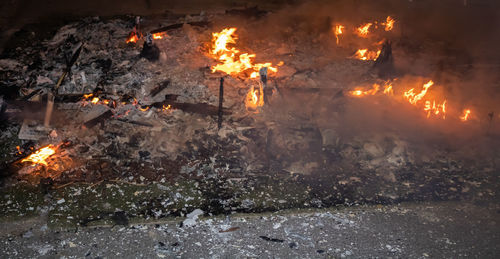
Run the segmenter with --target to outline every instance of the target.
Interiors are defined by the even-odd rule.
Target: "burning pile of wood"
[[[377,41],[378,50],[373,53],[366,49],[355,50],[356,61],[351,59],[354,50],[349,45],[342,49],[348,28],[352,35],[366,39],[375,27],[387,34],[397,26],[397,20],[389,16],[384,21],[364,24],[357,27],[334,23],[326,34],[336,46],[331,48],[332,56],[324,55],[325,43],[297,37],[282,42],[249,40],[248,36],[240,42],[238,36],[244,29],[209,22],[222,19],[217,15],[203,15],[174,19],[164,19],[160,27],[145,18],[106,20],[91,18],[64,26],[50,39],[34,43],[12,53],[11,58],[2,59],[4,88],[15,89],[19,94],[4,95],[1,115],[11,121],[22,123],[18,138],[24,141],[24,147],[15,163],[20,176],[37,174],[41,176],[68,180],[109,179],[141,173],[154,180],[177,171],[183,166],[197,160],[210,161],[229,159],[224,170],[245,172],[274,170],[302,174],[323,171],[335,159],[326,155],[325,149],[347,159],[355,157],[369,161],[363,164],[364,168],[385,167],[394,170],[413,160],[405,142],[396,137],[392,138],[391,148],[384,149],[377,144],[363,144],[356,139],[361,155],[341,135],[342,110],[356,101],[355,97],[386,95],[392,97],[399,82],[394,75],[391,40]],[[434,113],[442,116],[446,113],[444,104],[429,101],[421,102],[428,116]],[[471,120],[475,115],[467,106],[459,116],[462,121]],[[409,102],[424,93],[405,92]],[[373,88],[357,87],[369,83]],[[367,142],[372,143],[372,136],[366,136]],[[339,59],[337,52],[345,55]]]

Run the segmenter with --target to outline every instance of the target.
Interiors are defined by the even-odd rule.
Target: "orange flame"
[[[149,109],[151,108],[148,106],[144,107],[146,108],[138,107],[138,109],[143,112],[150,110]]]
[[[394,95],[393,90],[392,82],[388,81],[389,82],[386,82],[384,86],[384,90],[383,93],[387,95],[392,95],[390,96]]]
[[[376,51],[370,51],[367,49],[360,49],[356,51],[356,52],[353,56],[353,58],[361,60],[376,60],[378,57],[381,51],[379,50],[375,52]]]
[[[335,38],[336,36],[336,40],[337,46],[340,42],[340,40],[339,35],[343,34],[343,29],[346,28],[342,25],[336,25],[334,30]]]
[[[172,107],[170,104],[166,106],[164,105],[163,104],[162,111],[167,111],[173,108]]]
[[[414,92],[414,88],[413,88],[409,90],[404,93],[404,97],[412,104],[414,105],[423,98],[426,94],[428,90],[434,83],[431,79],[430,81],[425,84],[424,83],[423,89],[419,94],[415,94]]]
[[[357,89],[349,92],[349,94],[355,97],[361,97],[369,95],[374,95],[379,91],[380,87],[381,86],[377,84],[373,84],[372,89],[366,90],[364,91],[360,89]]]
[[[152,34],[153,39],[157,40],[160,39],[164,39],[162,38],[167,36],[168,35],[164,32],[158,32],[160,33],[156,33]]]
[[[235,34],[236,28],[226,28],[218,33],[216,32],[212,34],[212,48],[209,53],[215,58],[217,59],[222,63],[212,66],[212,73],[219,71],[234,75],[249,70],[253,70],[250,77],[255,78],[259,75],[258,71],[263,67],[267,67],[269,71],[274,72],[278,71],[277,67],[272,67],[272,63],[261,63],[253,64],[252,59],[256,57],[256,54],[240,53],[240,51],[234,47],[229,48],[227,44],[235,44],[238,36]]]
[[[126,41],[126,43],[136,43],[139,39],[139,38],[136,32],[132,31],[129,35],[129,36]]]
[[[463,115],[459,117],[462,122],[464,122],[468,120],[470,116],[471,112],[471,110],[469,109],[464,109],[463,111]]]
[[[34,164],[41,164],[47,166],[48,166],[46,159],[55,154],[57,149],[57,147],[53,145],[48,145],[38,150],[22,160],[20,161],[23,162],[30,162]]]
[[[245,101],[246,108],[249,110],[255,110],[259,107],[262,107],[264,104],[263,87],[260,85],[258,89],[255,89],[253,86],[247,94]]]
[[[395,22],[395,21],[392,17],[388,16],[385,23],[383,23],[381,24],[385,26],[385,31],[391,31],[393,29]]]
[[[356,33],[361,37],[367,37],[369,32],[369,30],[372,25],[372,23],[367,23],[363,25],[362,25],[356,29]]]
[[[442,118],[445,119],[446,111],[446,100],[444,100],[442,104],[436,104],[436,100],[432,101],[432,105],[431,106],[431,101],[427,100],[425,103],[424,107],[424,111],[428,112],[427,113],[427,118],[429,118],[431,114],[437,115],[442,114]]]

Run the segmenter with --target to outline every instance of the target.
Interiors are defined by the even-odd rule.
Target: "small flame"
[[[381,24],[385,26],[385,31],[391,31],[393,29],[395,22],[395,21],[392,17],[388,16],[385,23],[383,23]]]
[[[162,111],[167,111],[173,108],[172,107],[170,104],[166,106],[164,105],[163,104]]]
[[[463,111],[463,115],[459,117],[462,122],[463,122],[467,121],[470,117],[471,111],[470,109],[464,109]]]
[[[381,51],[379,50],[375,52],[376,51],[370,51],[367,49],[360,49],[356,51],[356,52],[353,56],[353,58],[361,60],[376,60],[378,57]]]
[[[404,93],[404,97],[412,104],[414,105],[423,98],[426,94],[428,90],[434,83],[431,79],[430,81],[425,84],[424,83],[423,89],[419,94],[415,94],[414,92],[414,88],[413,88],[409,90]]]
[[[355,97],[361,97],[369,95],[376,95],[380,88],[380,85],[378,84],[373,84],[372,89],[366,90],[364,91],[360,89],[357,89],[349,92],[349,94]]]
[[[356,29],[356,33],[361,37],[367,37],[369,32],[370,27],[374,24],[371,23],[367,23],[363,25],[362,25]]]
[[[393,96],[394,94],[393,89],[392,82],[386,82],[385,86],[384,84],[384,89],[383,93],[387,95]]]
[[[91,103],[96,104],[99,102],[99,98],[98,97],[94,97],[93,99],[92,97]]]
[[[436,103],[436,100],[432,101],[432,105],[431,106],[431,101],[427,100],[425,103],[424,107],[424,111],[428,112],[427,113],[427,118],[429,118],[431,114],[434,114],[436,116],[440,114],[442,114],[442,118],[445,119],[446,111],[446,100],[444,100],[442,104]]]
[[[143,112],[150,110],[149,109],[151,108],[148,106],[144,107],[146,108],[138,107],[138,109]]]
[[[340,40],[339,35],[343,34],[343,29],[346,28],[342,25],[336,25],[334,30],[335,38],[336,36],[336,40],[337,46],[340,42]]]
[[[23,159],[21,162],[30,162],[34,164],[42,164],[46,166],[48,166],[46,159],[55,154],[56,153],[57,147],[53,145],[48,145],[38,150],[34,153]]]
[[[139,38],[136,32],[135,31],[131,31],[133,32],[130,32],[129,36],[126,41],[126,43],[137,43],[135,42],[139,41]]]
[[[255,110],[259,107],[261,107],[264,105],[263,88],[260,84],[259,89],[255,89],[252,85],[252,87],[248,93],[245,100],[246,108],[250,110]]]
[[[162,39],[168,35],[164,32],[158,32],[160,33],[156,33],[152,34],[153,39],[158,40],[158,39]]]

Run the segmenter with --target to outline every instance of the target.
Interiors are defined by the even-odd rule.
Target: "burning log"
[[[223,109],[223,87],[224,79],[222,76],[220,79],[219,97],[218,117],[218,129],[220,129],[222,125]]]

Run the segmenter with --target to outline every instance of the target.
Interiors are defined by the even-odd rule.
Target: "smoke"
[[[242,43],[256,51],[257,56],[282,59],[286,66],[294,68],[295,73],[291,73],[281,80],[282,88],[299,88],[338,89],[344,97],[324,96],[312,99],[308,94],[289,96],[285,104],[275,109],[283,109],[290,113],[313,119],[317,125],[333,127],[345,141],[392,135],[409,142],[414,149],[422,153],[438,147],[442,150],[452,151],[460,158],[486,156],[497,156],[500,127],[500,77],[498,73],[500,56],[500,35],[492,30],[500,25],[499,3],[492,1],[482,1],[481,5],[473,2],[464,7],[463,1],[310,1],[297,3],[277,10],[263,19],[240,25],[245,28],[241,36]],[[356,49],[368,46],[382,39],[389,39],[392,43],[395,71],[393,75],[395,96],[368,96],[364,98],[350,98],[346,93],[355,86],[369,86],[378,79],[372,65],[347,59]],[[417,92],[428,79],[435,82],[428,95],[439,102],[446,100],[447,108],[446,119],[434,115],[427,119],[422,104],[411,105],[403,97],[403,92],[415,87]],[[368,39],[345,35],[338,46],[332,31],[333,24],[341,24],[350,30],[366,22],[383,21],[389,15],[397,20],[394,31],[388,32],[380,31]],[[465,109],[472,109],[470,121],[462,122],[459,118]]]

